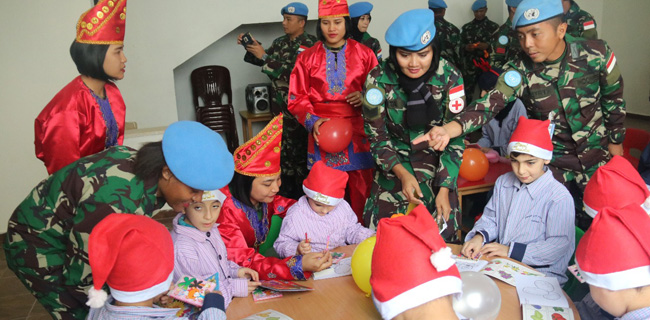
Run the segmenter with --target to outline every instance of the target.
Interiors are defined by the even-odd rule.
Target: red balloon
[[[348,119],[340,118],[336,118],[323,122],[318,129],[320,134],[318,135],[319,147],[324,151],[330,153],[337,153],[346,149],[352,140],[352,124]]]
[[[467,148],[464,152],[459,172],[460,176],[464,178],[469,181],[477,181],[483,179],[487,173],[489,169],[489,164],[488,160],[486,156],[480,149],[474,148]]]

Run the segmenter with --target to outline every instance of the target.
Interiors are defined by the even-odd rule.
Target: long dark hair
[[[144,181],[155,179],[156,183],[161,177],[163,168],[167,166],[162,147],[162,141],[161,141],[144,144],[138,151],[136,155],[134,167],[134,172],[137,177]]]
[[[357,41],[361,41],[362,40],[363,32],[362,32],[358,29],[358,25],[360,18],[364,16],[363,14],[362,16],[351,18],[351,38]],[[370,14],[367,14],[369,17],[370,22],[372,20],[372,16]]]
[[[350,38],[352,34],[352,25],[351,20],[349,16],[345,16],[347,17],[344,17],[345,22],[345,26],[346,32],[344,36],[344,40],[345,38],[346,40]],[[322,32],[321,27],[321,20],[323,20],[319,18],[318,21],[316,28],[316,35],[317,37],[321,42],[326,43],[326,41],[325,37]]]
[[[107,51],[110,45],[106,44],[96,44],[80,43],[75,40],[72,43],[70,47],[70,55],[77,68],[78,72],[82,75],[105,81],[113,81],[117,79],[109,76],[108,76],[104,70],[103,66]]]
[[[254,208],[255,207],[250,199],[252,188],[252,184],[255,177],[243,175],[237,172],[235,172],[232,180],[229,185],[229,189],[233,197],[242,203],[250,207]]]

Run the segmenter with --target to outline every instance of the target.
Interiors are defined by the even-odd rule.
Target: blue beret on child
[[[482,8],[486,8],[487,6],[487,1],[485,0],[476,0],[472,5],[471,9],[473,10],[471,11],[476,11]]]
[[[428,3],[429,8],[432,9],[443,8],[447,8],[447,6],[444,0],[429,0]]]
[[[561,0],[524,0],[519,5],[514,15],[512,27],[513,29],[539,23],[563,14],[563,8]]]
[[[436,29],[434,23],[434,15],[432,11],[427,9],[414,9],[401,14],[388,28],[385,35],[385,39],[388,44],[392,46],[402,48],[411,51],[417,51],[421,50],[430,44],[435,36]]]
[[[358,2],[349,6],[349,13],[351,18],[355,18],[360,17],[364,15],[370,14],[373,8],[372,4],[368,2]]]
[[[290,3],[281,9],[281,13],[282,15],[287,14],[294,15],[298,15],[307,17],[308,15],[308,8],[305,4],[298,2],[294,2]]]
[[[194,121],[179,121],[170,125],[164,132],[162,142],[163,154],[167,165],[177,179],[191,188],[202,190],[212,190],[221,188],[229,183],[234,173],[234,160],[221,136],[201,123]]]
[[[508,6],[516,8],[522,1],[523,0],[507,0],[505,1]]]

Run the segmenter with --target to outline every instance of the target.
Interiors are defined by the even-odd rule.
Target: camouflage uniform
[[[248,51],[243,60],[262,67],[262,71],[270,78],[275,93],[274,100],[281,109],[284,116],[284,124],[282,136],[281,150],[282,186],[279,194],[286,197],[297,199],[303,194],[302,183],[308,174],[307,165],[307,132],[304,128],[287,109],[289,79],[299,53],[315,44],[319,40],[314,36],[310,35],[305,32],[292,41],[289,36],[285,35],[274,40],[272,44],[266,51],[267,57],[263,60],[257,58]]]
[[[8,266],[55,319],[84,319],[88,313],[87,292],[93,281],[88,259],[88,237],[94,226],[110,213],[131,213],[150,216],[156,213],[166,202],[156,197],[157,181],[142,181],[133,174],[136,151],[127,147],[117,146],[81,159],[63,168],[39,183],[13,213],[10,219],[4,247]]]
[[[381,48],[380,43],[377,39],[371,36],[368,32],[364,32],[361,39],[359,42],[373,50],[373,51],[377,57],[378,62],[381,63],[382,59],[382,52]]]
[[[462,66],[459,54],[460,34],[460,30],[451,23],[443,19],[436,19],[435,21],[436,33],[434,39],[436,46],[440,52],[440,56],[458,68]]]
[[[505,23],[498,28],[491,36],[490,41],[490,65],[494,68],[498,68],[503,69],[508,61],[512,60],[519,55],[522,51],[516,31],[512,29],[512,21],[508,18]]]
[[[482,58],[487,59],[484,55],[484,51],[478,49],[471,52],[465,50],[465,46],[478,42],[489,43],[491,35],[499,28],[499,25],[485,17],[484,19],[479,21],[475,19],[463,26],[461,30],[460,39],[460,50],[463,64],[458,68],[461,68],[465,85],[466,92],[468,97],[468,101],[472,101],[474,91],[477,81],[478,76],[482,71],[473,64],[474,59]]]
[[[432,214],[436,210],[435,197],[441,187],[450,188],[449,199],[452,209],[447,229],[442,236],[449,241],[455,241],[459,222],[459,211],[457,189],[457,178],[464,148],[463,137],[453,138],[443,153],[435,151],[424,144],[413,146],[410,141],[428,131],[433,126],[449,122],[456,115],[450,111],[450,90],[463,85],[463,78],[458,69],[441,57],[437,71],[431,79],[427,82],[436,104],[440,109],[444,119],[436,119],[429,125],[418,128],[409,128],[406,124],[405,114],[408,97],[400,87],[395,69],[390,61],[386,60],[369,73],[365,86],[366,91],[376,88],[383,94],[384,100],[378,105],[372,105],[365,101],[363,106],[366,132],[371,145],[371,150],[377,166],[371,192],[364,209],[364,224],[374,229],[381,218],[389,217],[395,213],[402,213],[406,211],[409,203],[402,191],[401,183],[392,170],[395,165],[400,164],[418,179],[423,196],[422,200]],[[464,104],[464,96],[459,93],[458,98]]]
[[[504,72],[500,77],[495,88],[468,108],[457,120],[462,126],[465,133],[473,131],[485,124],[501,110],[508,103],[518,98],[524,102],[529,118],[543,120],[549,119],[554,125],[553,143],[554,147],[553,158],[550,165],[556,179],[567,186],[580,206],[576,216],[578,226],[586,230],[591,221],[582,211],[582,193],[589,179],[596,169],[607,162],[610,157],[607,144],[621,144],[624,139],[625,102],[623,98],[623,81],[613,53],[607,44],[600,40],[586,40],[565,35],[567,47],[564,55],[557,63],[545,64],[534,64],[524,53],[517,59],[508,63],[507,69],[516,70],[523,78],[523,83],[511,87],[506,82],[508,71]]]
[[[580,37],[593,40],[598,39],[598,36],[596,26],[596,22],[593,16],[587,12],[581,9],[575,1],[570,1],[572,2],[571,6],[569,10],[565,15],[565,20],[567,23],[567,33],[574,37]]]

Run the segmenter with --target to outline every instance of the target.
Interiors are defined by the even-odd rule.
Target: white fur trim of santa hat
[[[204,191],[202,197],[202,201],[206,201],[217,200],[223,204],[227,196],[220,191],[220,190],[217,189],[215,190]]]
[[[304,190],[306,196],[315,201],[325,204],[325,205],[334,206],[338,205],[342,199],[343,198],[337,198],[331,197],[316,191],[310,189],[303,185],[303,192]]]
[[[166,280],[158,284],[141,291],[123,291],[112,288],[109,286],[112,297],[116,300],[121,302],[132,303],[144,301],[156,297],[156,296],[169,290],[172,282],[173,271]]]
[[[614,291],[646,286],[650,286],[650,266],[644,266],[627,270],[605,274],[598,274],[584,271],[577,265],[585,281],[591,285],[592,285]]]
[[[532,144],[527,143],[518,141],[513,141],[508,144],[507,151],[508,154],[515,152],[526,154],[542,159],[547,160],[552,160],[553,151],[544,149],[539,147]]]

